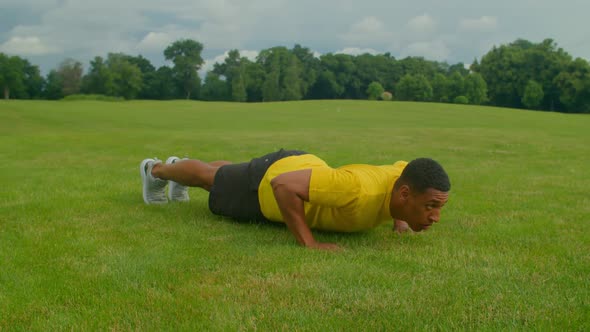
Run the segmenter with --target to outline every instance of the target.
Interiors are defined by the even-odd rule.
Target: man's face
[[[446,192],[442,192],[438,190],[430,188],[423,193],[416,193],[408,192],[406,202],[404,209],[406,215],[405,220],[413,231],[417,232],[426,230],[434,223],[439,221],[442,207],[445,205],[450,195]]]

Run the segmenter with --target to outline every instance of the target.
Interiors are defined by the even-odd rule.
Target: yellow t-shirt
[[[304,202],[306,223],[310,228],[316,229],[345,232],[352,232],[370,229],[388,220],[392,220],[389,209],[393,186],[407,164],[404,160],[391,165],[378,166],[359,164],[348,165],[337,168],[331,168],[322,160],[314,155],[306,154],[281,159],[269,167],[260,184],[258,193],[261,210],[264,216],[271,221],[284,222],[277,203],[270,183],[273,178],[283,173],[303,169],[312,169],[309,192],[309,202]]]

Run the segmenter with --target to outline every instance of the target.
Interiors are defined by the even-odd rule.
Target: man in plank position
[[[146,204],[162,204],[170,201],[189,201],[188,187],[198,187],[209,191],[209,209],[215,214],[247,221],[268,221],[285,223],[300,244],[306,247],[320,249],[337,249],[337,244],[316,242],[310,229],[344,232],[354,232],[373,228],[388,220],[394,219],[394,229],[401,232],[409,228],[417,232],[428,229],[432,224],[439,221],[441,210],[448,200],[450,188],[450,182],[447,174],[440,164],[430,158],[420,158],[409,162],[399,161],[391,165],[376,166],[361,164],[355,164],[332,168],[317,156],[302,151],[282,149],[247,162],[235,164],[227,161],[207,162],[169,157],[165,164],[157,159],[144,159],[139,166],[143,184],[143,197]]]

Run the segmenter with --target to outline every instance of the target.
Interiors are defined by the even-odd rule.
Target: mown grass
[[[93,101],[46,102],[0,101],[0,330],[457,330],[590,330],[590,175],[590,117],[471,106],[390,102],[326,101],[256,104],[140,101],[112,103]],[[149,207],[143,204],[137,164],[146,157],[177,155],[206,160],[226,159],[241,161],[282,147],[308,150],[335,166],[350,163],[385,164],[427,155],[441,161],[452,178],[453,189],[441,223],[424,234],[396,235],[389,224],[360,234],[315,233],[320,240],[337,242],[347,249],[336,254],[299,248],[285,226],[241,224],[212,215],[207,209],[207,193],[191,188],[191,203]]]

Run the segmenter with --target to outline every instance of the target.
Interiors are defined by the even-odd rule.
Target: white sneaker
[[[176,201],[185,202],[190,200],[188,192],[188,187],[173,181],[169,181],[168,199],[172,201]],[[182,159],[175,156],[171,156],[166,160],[166,164],[173,164]]]
[[[145,159],[141,162],[140,167],[140,172],[143,184],[143,199],[146,204],[164,204],[168,202],[165,192],[168,181],[161,179],[153,177],[151,173],[154,165],[162,162],[156,158],[153,159]]]

